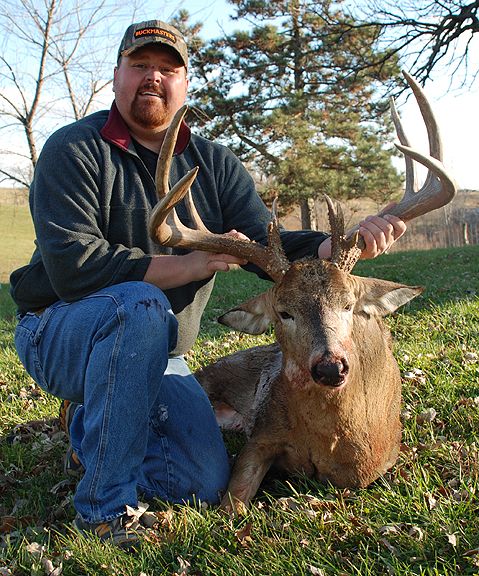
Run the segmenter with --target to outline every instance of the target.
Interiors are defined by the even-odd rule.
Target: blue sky
[[[479,79],[473,90],[455,88],[450,91],[450,79],[446,70],[445,74],[437,73],[435,80],[427,83],[425,88],[438,120],[444,145],[446,166],[454,176],[461,188],[479,189],[479,173],[477,157],[478,153],[479,127]],[[203,21],[203,37],[220,36],[222,27],[230,31],[239,25],[230,21],[228,15],[233,12],[232,7],[226,0],[166,0],[166,12],[163,17],[168,18],[180,8],[187,9],[193,20]],[[427,139],[423,123],[413,98],[409,98],[406,102],[398,102],[398,109],[411,142],[423,151],[427,152]],[[475,38],[476,51],[471,48],[471,54],[479,53],[479,38]],[[152,11],[148,17],[156,17]]]
[[[428,82],[425,88],[437,117],[441,130],[444,145],[446,166],[454,176],[461,188],[479,189],[479,170],[477,166],[477,155],[479,132],[479,78],[476,82],[475,90],[461,89],[449,90],[449,76],[438,70],[434,81]],[[229,14],[234,12],[233,7],[225,0],[158,0],[145,2],[145,8],[137,10],[136,14],[130,13],[128,6],[120,18],[119,14],[115,22],[106,21],[104,25],[118,31],[118,40],[129,22],[124,19],[130,17],[136,21],[157,18],[168,20],[181,8],[188,10],[193,21],[201,21],[203,25],[202,35],[206,38],[220,36],[223,29],[229,31],[235,28],[244,28],[244,24],[230,21]],[[427,141],[424,126],[413,97],[396,103],[412,145],[427,153]],[[104,105],[109,105],[112,96],[110,86],[105,92]],[[476,36],[474,50],[471,45],[471,53],[479,53],[479,35]],[[111,65],[113,70],[115,56],[113,52]],[[404,165],[400,160],[398,166]]]

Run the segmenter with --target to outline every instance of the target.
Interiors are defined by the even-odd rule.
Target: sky
[[[479,79],[476,83],[475,89],[450,89],[450,77],[446,74],[438,74],[438,79],[425,84],[425,91],[432,106],[439,125],[444,147],[444,163],[457,182],[460,188],[479,190]],[[228,17],[232,7],[224,0],[182,0],[166,2],[167,9],[171,8],[173,14],[178,6],[188,10],[193,21],[199,20],[204,23],[203,32],[204,37],[221,35],[221,29],[232,30],[235,26]],[[422,151],[427,152],[427,137],[421,117],[414,98],[409,98],[405,101],[397,102],[398,110],[411,143]],[[479,51],[479,38],[476,38],[476,46]]]
[[[479,79],[474,89],[451,89],[448,74],[438,71],[436,75],[438,79],[426,84],[425,91],[432,105],[440,127],[444,146],[444,163],[457,182],[460,188],[479,190],[479,163],[478,159],[479,137]],[[192,22],[199,21],[203,23],[202,36],[208,38],[220,36],[224,30],[228,32],[240,26],[229,18],[229,14],[233,13],[233,7],[225,0],[162,0],[155,2],[145,2],[146,8],[138,11],[135,17],[135,21],[159,18],[168,21],[181,7],[189,11]],[[412,146],[427,154],[428,150],[426,132],[414,98],[410,97],[397,102],[397,107]],[[112,95],[110,86],[105,93],[105,103],[109,105]],[[479,52],[479,34],[476,40],[476,52]],[[115,28],[123,29],[119,20],[115,24]],[[401,169],[403,162],[399,159],[397,166]]]

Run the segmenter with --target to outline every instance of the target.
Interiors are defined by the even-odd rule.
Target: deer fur
[[[229,311],[219,319],[224,324],[247,333],[260,334],[273,323],[277,344],[256,347],[227,356],[195,374],[212,401],[220,425],[225,429],[244,430],[248,439],[235,464],[222,507],[230,509],[246,505],[255,494],[267,471],[273,466],[290,473],[299,472],[340,487],[365,487],[391,467],[398,456],[401,434],[400,412],[401,382],[399,370],[391,349],[391,336],[381,317],[392,312],[422,292],[422,287],[410,287],[382,280],[353,276],[329,262],[318,260],[303,260],[291,264],[283,279],[266,292]]]

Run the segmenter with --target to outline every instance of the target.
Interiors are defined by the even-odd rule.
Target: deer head
[[[302,388],[317,384],[323,385],[330,389],[340,390],[346,385],[351,375],[358,367],[354,365],[358,358],[357,331],[357,326],[369,322],[371,318],[377,318],[393,312],[423,291],[422,287],[412,287],[377,279],[354,276],[349,273],[360,254],[357,244],[357,234],[351,239],[345,239],[343,215],[339,206],[335,208],[331,200],[327,198],[332,234],[332,261],[307,259],[292,263],[284,274],[269,291],[253,298],[229,311],[219,318],[220,322],[235,329],[252,334],[261,334],[272,324],[283,354],[284,372],[292,386]]]

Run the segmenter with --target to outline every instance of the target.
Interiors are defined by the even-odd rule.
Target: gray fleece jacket
[[[123,120],[114,103],[110,111],[100,111],[55,132],[43,146],[30,191],[30,206],[36,233],[36,248],[29,264],[13,272],[10,277],[11,293],[20,314],[41,309],[59,300],[72,302],[107,286],[128,281],[142,281],[152,255],[172,250],[159,247],[149,237],[147,224],[150,212],[157,200],[154,180],[139,155]],[[170,179],[174,184],[193,166],[199,166],[199,173],[192,187],[192,192],[199,214],[211,232],[221,233],[235,228],[260,243],[266,243],[270,213],[257,194],[252,179],[236,156],[228,148],[193,134],[185,123],[180,131],[172,164]],[[181,354],[190,349],[198,334],[201,317],[213,287],[214,277],[165,291],[179,322],[178,344],[174,353]],[[282,243],[290,260],[317,254],[317,248],[326,235],[309,231],[282,232]],[[178,215],[185,224],[190,224],[184,204],[177,206]],[[264,275],[252,265],[248,267],[258,274]]]

